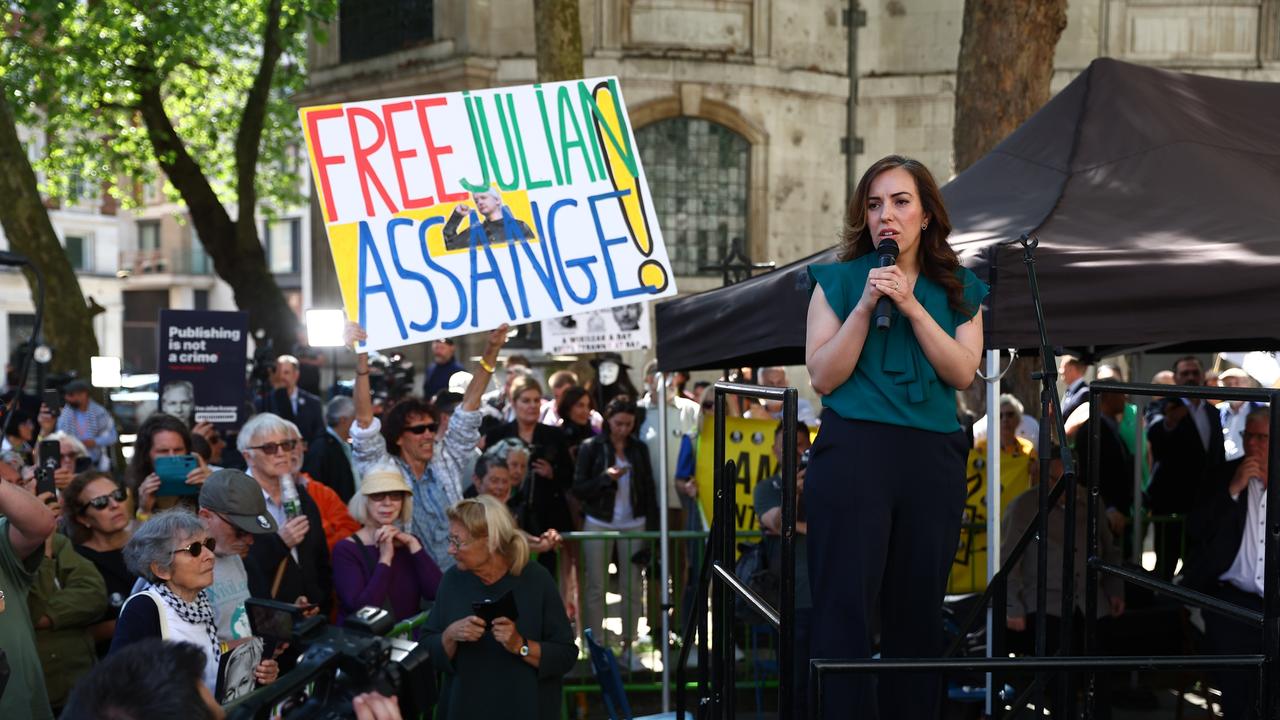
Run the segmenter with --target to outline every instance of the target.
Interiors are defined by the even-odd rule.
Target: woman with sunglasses
[[[386,464],[394,464],[413,490],[412,533],[422,541],[427,552],[442,570],[454,564],[448,552],[446,510],[461,499],[475,461],[475,449],[480,437],[481,399],[490,379],[499,352],[507,340],[508,326],[504,324],[490,332],[460,404],[455,407],[446,429],[437,437],[438,417],[434,407],[418,398],[404,399],[379,419],[374,417],[367,352],[358,352],[356,359],[356,375],[353,394],[356,417],[350,429],[353,455],[358,470],[363,473]],[[354,347],[368,336],[358,324],[348,323],[344,332],[344,340],[348,347]]]
[[[112,653],[146,638],[155,637],[197,645],[205,654],[206,661],[203,680],[208,687],[215,688],[215,698],[222,695],[218,687],[219,663],[224,649],[218,638],[212,607],[205,589],[212,584],[216,544],[199,518],[185,508],[176,508],[157,514],[137,529],[124,548],[126,565],[148,583],[144,589],[127,600],[121,611],[111,649]],[[255,670],[256,681],[262,685],[274,681],[279,670],[274,661],[264,659]]]
[[[388,608],[398,622],[412,616],[422,609],[424,601],[434,601],[441,576],[440,569],[425,551],[420,540],[404,529],[412,520],[412,490],[396,466],[388,465],[366,473],[361,480],[359,491],[352,497],[349,506],[351,516],[362,523],[362,527],[348,538],[335,544],[333,555],[334,577],[339,606],[339,624],[346,615],[368,606]]]
[[[295,454],[300,443],[297,426],[273,413],[261,413],[251,418],[241,429],[237,437],[237,446],[245,458],[249,474],[263,491],[267,510],[277,524],[277,533],[256,538],[245,560],[252,596],[297,604],[328,613],[333,589],[329,547],[325,538],[323,518],[317,504],[303,488],[298,487],[295,472]],[[297,493],[296,505],[286,501],[286,477]]]
[[[93,471],[77,475],[62,493],[63,521],[77,552],[94,564],[104,581],[107,603],[106,613],[89,629],[97,645],[99,657],[105,656],[115,630],[116,619],[125,600],[131,593],[137,576],[127,568],[124,559],[123,548],[132,535],[127,503],[128,493],[108,473]]]

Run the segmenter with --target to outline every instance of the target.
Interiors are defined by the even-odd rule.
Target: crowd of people
[[[420,632],[443,679],[439,717],[489,717],[508,709],[537,707],[537,717],[559,717],[560,681],[578,657],[574,628],[591,628],[603,639],[610,562],[617,562],[620,590],[628,595],[619,643],[628,651],[638,632],[650,555],[640,541],[565,544],[563,534],[571,531],[656,529],[658,522],[656,407],[664,404],[676,443],[696,433],[702,408],[676,384],[663,402],[638,393],[620,356],[604,356],[585,385],[568,369],[550,374],[547,391],[520,355],[498,358],[508,335],[506,326],[490,333],[474,367],[463,369],[449,340],[435,343],[423,395],[376,403],[366,353],[357,353],[352,393],[325,401],[299,386],[298,359],[282,355],[253,415],[233,431],[194,421],[190,393],[167,385],[161,407],[140,424],[126,466],[112,473],[113,445],[120,440],[111,416],[79,380],[65,385],[58,408],[47,395],[36,413],[10,425],[0,469],[0,603],[0,644],[13,673],[0,699],[0,717],[48,718],[84,707],[76,692],[116,696],[95,676],[114,661],[126,673],[137,648],[182,642],[200,651],[176,653],[174,662],[193,669],[213,708],[275,682],[296,663],[299,651],[255,636],[245,602],[251,598],[279,601],[338,623],[365,607],[381,607],[401,621],[432,609]],[[479,618],[475,602],[513,599],[511,617]],[[671,513],[691,502],[691,477],[672,483]],[[160,479],[171,458],[190,458],[178,483]],[[55,441],[59,451],[47,470],[41,469],[40,441]],[[352,348],[365,339],[364,330],[350,323],[346,337]],[[506,376],[494,391],[493,376],[501,362]],[[508,691],[490,692],[497,677]],[[653,367],[644,385],[652,391]]]

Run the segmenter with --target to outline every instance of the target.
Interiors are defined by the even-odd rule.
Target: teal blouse
[[[831,393],[822,397],[823,404],[845,419],[872,421],[938,432],[953,432],[961,429],[956,414],[955,390],[940,379],[919,344],[907,319],[893,309],[893,324],[887,332],[869,328],[858,362],[851,376]],[[870,253],[847,262],[809,266],[809,273],[816,284],[821,286],[827,301],[842,323],[862,296],[869,271],[876,266],[876,254]],[[944,331],[955,338],[956,328],[971,319],[988,293],[988,286],[966,268],[960,267],[956,273],[963,283],[965,304],[972,313],[950,309],[944,288],[922,274],[918,277],[913,292],[919,302]]]

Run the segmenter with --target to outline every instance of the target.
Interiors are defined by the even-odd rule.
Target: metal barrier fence
[[[1099,472],[1101,435],[1100,402],[1090,402],[1087,506],[1087,549],[1083,656],[1070,656],[1074,590],[1075,502],[1066,502],[1064,516],[1062,613],[1060,650],[1056,656],[1044,653],[1044,625],[1038,626],[1036,657],[954,658],[959,643],[954,643],[942,659],[922,658],[882,660],[812,659],[811,712],[820,717],[823,682],[828,675],[916,671],[1036,672],[1036,679],[1010,704],[1011,717],[1020,714],[1029,698],[1036,696],[1035,706],[1041,707],[1045,672],[1084,674],[1084,719],[1093,718],[1096,674],[1103,670],[1205,669],[1256,670],[1261,674],[1260,709],[1265,720],[1280,720],[1280,674],[1275,666],[1280,647],[1280,583],[1265,583],[1264,612],[1259,613],[1162,580],[1146,572],[1107,563],[1099,557]],[[1102,572],[1189,605],[1231,617],[1263,629],[1264,654],[1152,656],[1091,656],[1096,649],[1097,586]],[[998,630],[1005,625],[1007,570],[1036,535],[1047,535],[1047,509],[1056,505],[1063,494],[1077,492],[1075,477],[1069,474],[1051,491],[1041,482],[1040,512],[1014,546],[1010,562],[1001,568],[959,629],[961,637],[974,627],[989,604],[994,614],[992,625]],[[1102,381],[1091,385],[1091,398],[1114,392],[1145,396],[1266,401],[1275,407],[1280,400],[1280,390],[1131,384]],[[1280,413],[1272,412],[1270,423],[1264,574],[1274,579],[1280,571],[1280,439]],[[1047,566],[1041,542],[1039,591],[1043,592]],[[1065,715],[1074,717],[1075,695],[1065,692]],[[1042,596],[1038,607],[1048,607]]]
[[[669,577],[659,577],[658,563],[661,547],[660,531],[584,531],[563,533],[565,544],[557,553],[559,564],[573,558],[578,584],[574,622],[580,638],[584,628],[592,627],[596,638],[617,653],[625,641],[630,641],[630,654],[618,657],[624,691],[658,694],[663,690],[658,663],[672,660],[663,656],[660,615],[673,612],[679,624],[673,625],[673,633],[682,633],[697,585],[690,580],[698,574],[709,534],[707,530],[669,531],[671,558]],[[750,642],[735,675],[735,688],[760,691],[778,688],[778,680],[768,665],[777,655],[776,643],[766,642],[757,647]],[[600,694],[600,687],[585,665],[586,653],[583,647],[578,671],[570,674],[563,686],[562,717],[567,718],[580,707],[581,697]],[[760,530],[734,532],[735,542],[752,542],[764,537]],[[669,583],[671,603],[664,607],[660,602],[660,582]],[[647,620],[648,635],[640,635],[639,620]],[[697,688],[697,682],[685,682],[685,689]],[[741,622],[750,632],[757,624]],[[561,581],[562,592],[573,591]],[[562,580],[568,568],[560,566]]]

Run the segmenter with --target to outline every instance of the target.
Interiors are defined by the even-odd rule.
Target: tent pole
[[[986,370],[987,446],[987,572],[986,577],[988,586],[1000,567],[1000,430],[999,426],[1000,364],[999,350],[988,349],[986,353]],[[993,610],[990,605],[987,609],[987,657],[993,657],[995,630],[993,626]],[[986,676],[987,694],[986,715],[994,718],[992,676],[990,672]],[[1005,598],[993,598],[992,602],[1004,602]]]
[[[1146,460],[1144,409],[1135,399],[1136,412],[1134,433],[1133,472],[1133,500],[1131,524],[1132,538],[1132,560],[1137,567],[1142,567],[1142,558],[1144,537],[1142,483]],[[1137,354],[1131,356],[1129,382],[1135,382],[1134,371],[1137,366]]]
[[[660,529],[659,587],[661,614],[661,634],[659,639],[662,665],[662,709],[664,713],[670,712],[670,646],[669,543],[668,476],[667,389],[666,373],[658,372],[655,377],[656,389],[655,402],[650,404],[657,410],[657,423],[659,435],[659,454],[661,461],[656,469],[659,477],[658,488],[659,521]]]

